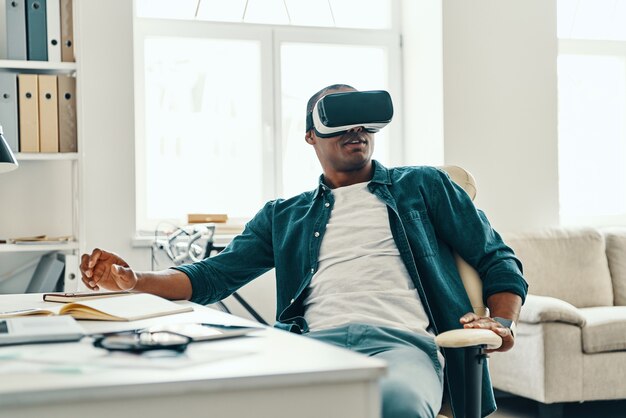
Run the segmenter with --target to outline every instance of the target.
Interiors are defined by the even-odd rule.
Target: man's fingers
[[[460,322],[462,323],[464,328],[477,329],[488,329],[499,335],[502,339],[502,346],[497,349],[492,349],[486,350],[486,353],[508,351],[514,345],[514,338],[509,328],[504,326],[490,317],[481,317],[473,313],[468,313],[460,318]]]
[[[471,312],[467,313],[460,318],[460,322],[463,324],[466,324],[471,322],[476,321],[480,319],[480,316],[479,316],[474,313]]]
[[[89,255],[85,254],[82,254],[81,258],[81,262],[79,267],[81,272],[82,273],[83,273],[88,269]]]
[[[81,257],[81,262],[79,268],[79,269],[81,273],[81,278],[84,284],[88,285],[89,278],[86,273],[88,269],[89,255],[85,254],[84,253]]]
[[[89,269],[93,268],[97,263],[98,259],[101,257],[102,253],[103,252],[99,249],[97,248],[93,250],[91,255],[89,259],[88,266]]]

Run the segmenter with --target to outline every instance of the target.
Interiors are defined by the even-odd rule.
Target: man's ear
[[[312,129],[311,131],[307,132],[305,136],[305,141],[310,144],[312,145],[315,144],[315,138],[313,134],[313,133]]]

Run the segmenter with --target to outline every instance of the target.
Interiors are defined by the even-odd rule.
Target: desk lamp
[[[0,174],[11,171],[18,168],[18,163],[3,135],[2,127],[0,124]]]

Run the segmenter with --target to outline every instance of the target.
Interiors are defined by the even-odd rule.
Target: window
[[[559,0],[557,5],[559,46],[558,69],[559,125],[559,170],[561,223],[571,225],[605,225],[626,224],[626,123],[626,25],[626,0],[599,1],[595,0]]]
[[[263,165],[262,152],[263,146],[261,112],[260,47],[259,42],[244,40],[152,38],[147,38],[144,45],[145,67],[145,121],[145,136],[151,140],[145,142],[146,164],[146,192],[147,201],[146,214],[149,219],[170,219],[179,217],[179,210],[181,201],[190,213],[204,213],[203,209],[210,207],[214,213],[229,213],[234,216],[243,216],[254,212],[263,195]],[[230,81],[229,70],[238,68],[237,82]],[[246,175],[233,175],[237,167],[245,167]],[[220,65],[214,65],[213,57],[220,56]]]
[[[268,199],[292,196],[315,187],[321,170],[313,149],[304,140],[305,109],[308,98],[323,86],[336,83],[350,84],[361,90],[388,89],[394,98],[396,121],[377,135],[375,158],[386,164],[400,164],[402,156],[399,34],[392,23],[393,2],[389,0],[257,1],[212,0],[192,1],[136,0],[135,55],[137,130],[136,154],[137,204],[137,230],[153,231],[160,221],[181,222],[187,213],[226,213],[232,218],[249,219]]]
[[[283,142],[282,156],[283,172],[289,174],[282,177],[282,189],[285,196],[296,195],[304,190],[313,188],[321,171],[318,161],[310,146],[304,141],[305,123],[304,116],[307,102],[310,96],[322,86],[333,84],[338,80],[351,80],[347,84],[358,86],[360,90],[388,89],[387,60],[385,48],[374,46],[323,44],[286,42],[281,45],[281,109],[282,131],[289,140]],[[386,129],[376,134],[374,158],[383,161],[388,161],[388,137]],[[311,57],[322,57],[332,63],[354,63],[359,66],[368,62],[368,71],[356,71],[353,65],[340,65],[319,66],[315,72],[311,72],[306,68],[311,65]]]
[[[324,27],[375,29],[390,29],[392,25],[392,0],[229,0],[136,0],[136,15],[141,18],[176,19],[221,22]]]

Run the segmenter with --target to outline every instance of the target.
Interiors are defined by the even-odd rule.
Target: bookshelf
[[[0,59],[0,71],[9,72],[18,72],[29,73],[31,72],[43,74],[56,74],[71,73],[75,72],[77,67],[76,63],[33,61],[12,60]]]
[[[79,242],[67,242],[69,243],[47,244],[0,244],[0,253],[17,253],[40,252],[49,252],[56,251],[73,252],[79,249]]]
[[[66,160],[71,161],[79,159],[79,153],[16,153],[15,156],[19,162],[26,161],[64,161]]]
[[[81,233],[83,230],[81,216],[82,201],[81,196],[81,178],[82,150],[79,121],[80,93],[76,91],[72,95],[75,99],[75,107],[68,120],[76,119],[73,126],[68,129],[76,129],[77,152],[20,152],[14,153],[19,164],[18,169],[0,176],[0,193],[7,199],[0,216],[0,241],[16,237],[38,235],[61,236],[72,235],[75,241],[25,244],[0,244],[0,276],[6,277],[0,288],[0,294],[8,289],[15,293],[18,286],[16,282],[25,278],[11,275],[11,271],[32,263],[45,253],[56,252],[77,257],[82,247]],[[71,76],[79,84],[79,62],[63,62],[60,57],[53,61],[7,59],[7,53],[8,37],[3,20],[0,15],[0,75],[8,73],[19,74]],[[61,99],[61,80],[58,80],[57,93]],[[0,0],[0,5],[4,12],[5,2]],[[38,123],[42,123],[41,108]],[[60,101],[56,112],[61,113]],[[59,138],[61,125],[59,115]],[[68,32],[73,40],[72,31]]]

